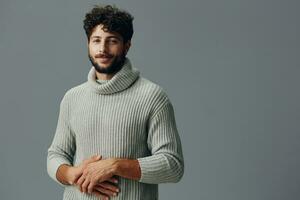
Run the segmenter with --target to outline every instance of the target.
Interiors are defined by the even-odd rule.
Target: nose
[[[102,53],[106,53],[106,45],[105,41],[101,42],[100,41],[99,52]]]

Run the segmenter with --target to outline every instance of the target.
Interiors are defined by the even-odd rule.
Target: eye
[[[101,41],[98,39],[92,41],[95,43],[99,43]]]
[[[117,44],[118,42],[118,40],[114,39],[110,39],[108,42],[111,44]]]

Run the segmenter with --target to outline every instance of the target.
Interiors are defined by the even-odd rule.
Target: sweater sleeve
[[[182,178],[184,171],[184,163],[180,138],[177,130],[174,113],[173,107],[170,101],[167,101],[157,113],[154,116],[150,118],[148,126],[148,138],[147,142],[151,155],[147,157],[138,158],[139,163],[141,170],[141,177],[139,181],[145,183],[156,184],[170,182],[178,182]]]
[[[58,167],[63,164],[72,165],[74,155],[76,150],[75,139],[73,132],[71,130],[69,122],[69,109],[67,97],[65,94],[60,104],[59,114],[58,119],[57,126],[54,137],[52,143],[48,149],[47,162],[47,171],[50,177],[58,183],[63,186],[66,186],[63,184],[57,179],[56,174]]]

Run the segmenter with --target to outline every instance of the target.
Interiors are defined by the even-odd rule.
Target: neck
[[[139,70],[133,67],[129,59],[126,59],[126,61],[121,69],[115,74],[114,75],[110,74],[105,74],[105,75],[100,73],[100,78],[96,75],[99,75],[96,70],[94,66],[91,68],[88,74],[88,84],[92,90],[93,91],[100,94],[112,94],[123,91],[129,87],[139,78],[139,74],[140,74]],[[106,79],[104,78],[110,78],[112,79],[108,81],[104,81],[103,85],[98,83],[100,82],[96,80],[98,78],[104,80]]]
[[[96,71],[96,75],[97,79],[104,80],[110,80],[115,74],[116,73],[110,74],[100,73]]]

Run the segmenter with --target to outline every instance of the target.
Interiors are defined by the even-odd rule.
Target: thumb
[[[102,158],[102,156],[100,155],[95,155],[91,157],[91,160],[96,161]]]
[[[103,157],[99,155],[95,155],[93,156],[92,156],[89,158],[83,161],[83,163],[84,165],[89,164],[93,162],[97,161]]]

